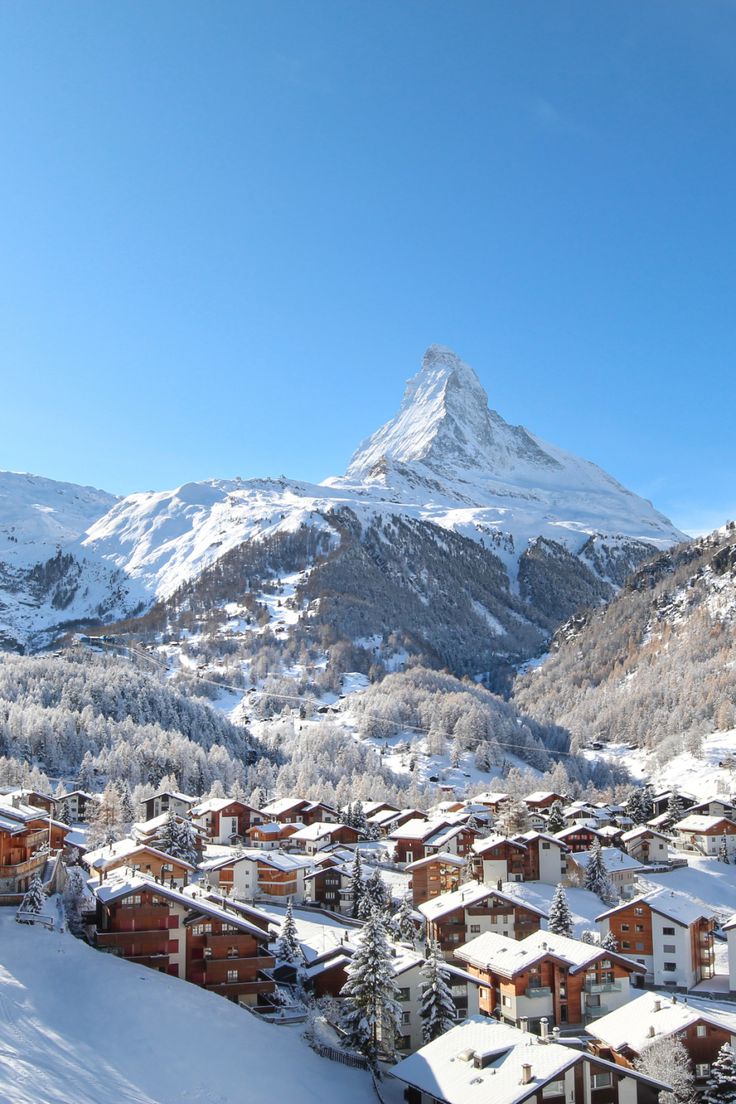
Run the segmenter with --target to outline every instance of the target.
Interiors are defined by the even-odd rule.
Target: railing
[[[54,919],[47,915],[19,910],[16,914],[16,919],[19,923],[36,924],[40,924],[50,930],[54,929]]]
[[[585,981],[585,992],[591,994],[597,994],[609,992],[616,992],[621,991],[622,987],[620,982],[611,981],[599,982]]]
[[[243,994],[254,993],[270,993],[275,991],[276,984],[273,980],[265,979],[250,979],[245,980],[214,982],[205,982],[204,987],[209,991],[215,992],[234,993],[238,992]]]
[[[530,986],[526,989],[525,996],[529,998],[548,997],[551,995],[552,991],[550,987],[534,986]]]
[[[340,1063],[349,1067],[364,1070],[369,1069],[369,1064],[367,1060],[361,1056],[346,1053],[328,1045],[316,1042],[311,1042],[311,1047],[318,1055]]]
[[[8,864],[0,865],[0,878],[18,877],[35,870],[42,868],[48,860],[51,853],[47,853],[33,856],[16,864]]]

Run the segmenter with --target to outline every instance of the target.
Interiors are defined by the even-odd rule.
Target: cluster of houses
[[[286,796],[258,809],[238,798],[206,798],[162,789],[144,802],[128,836],[87,852],[75,836],[93,904],[85,914],[87,937],[101,950],[179,977],[258,1011],[272,1010],[278,985],[289,980],[289,969],[274,957],[273,942],[279,926],[268,906],[292,904],[341,922],[340,940],[307,960],[301,980],[317,996],[338,996],[361,938],[361,923],[353,916],[357,849],[365,863],[401,872],[418,934],[414,943],[392,943],[393,969],[403,1011],[398,1051],[405,1056],[395,1068],[410,1104],[479,1099],[472,1087],[493,1083],[495,1100],[505,1100],[503,1085],[530,1086],[528,1093],[507,1099],[654,1100],[661,1088],[633,1068],[642,1050],[657,1034],[675,1034],[685,1041],[702,1083],[723,1041],[736,1041],[736,1015],[699,1011],[681,993],[714,975],[715,916],[683,894],[663,888],[639,892],[638,881],[647,872],[686,863],[688,852],[736,860],[736,808],[724,797],[701,803],[679,794],[685,816],[665,829],[671,794],[653,794],[653,816],[646,824],[634,824],[623,806],[572,801],[554,792],[531,793],[523,802],[496,791],[465,800],[446,799],[429,813],[374,801],[340,811],[318,801]],[[36,874],[49,889],[56,889],[73,829],[66,821],[85,822],[98,797],[77,790],[58,799],[23,789],[0,794],[0,903],[16,904]],[[533,887],[582,886],[593,855],[603,860],[616,899],[596,915],[597,939],[586,942],[549,932],[547,898]],[[424,939],[435,941],[444,954],[458,1025],[433,1043],[423,1047],[420,1014]],[[173,853],[161,842],[172,822],[187,828],[191,854]],[[736,920],[735,916],[717,933],[728,939],[731,991],[736,993]],[[513,823],[520,806],[524,824]]]

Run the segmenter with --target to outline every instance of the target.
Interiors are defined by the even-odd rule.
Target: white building
[[[729,976],[729,990],[736,993],[736,914],[723,925],[723,929],[726,933],[727,937]]]

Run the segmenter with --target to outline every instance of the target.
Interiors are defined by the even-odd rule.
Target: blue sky
[[[477,369],[495,409],[541,436],[597,462],[692,532],[736,516],[733,373],[736,233],[736,5],[730,0],[516,0],[263,0],[28,3],[0,5],[0,346],[3,363],[0,466],[127,492],[213,476],[285,474],[316,480],[343,470],[358,441],[391,416],[428,343],[448,343]]]

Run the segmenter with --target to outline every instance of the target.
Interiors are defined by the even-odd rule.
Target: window
[[[406,1002],[410,1000],[410,989],[407,987],[399,989],[398,996],[399,1001]]]
[[[546,841],[543,841],[542,845],[542,849],[547,850],[551,849],[550,848],[550,843]]]
[[[644,915],[644,908],[642,907],[635,907],[634,911],[635,915],[642,916]]]
[[[565,1091],[564,1084],[564,1080],[555,1080],[557,1081],[552,1081],[543,1086],[542,1093],[543,1098],[546,1098],[556,1096],[563,1096]]]
[[[675,927],[662,927],[662,935],[675,935]]]
[[[642,942],[637,942],[635,945],[635,950],[638,952],[643,952],[644,950],[644,943]],[[665,950],[667,949],[666,947]]]
[[[676,963],[672,962],[664,962],[664,970],[668,972],[675,972],[676,968]]]
[[[469,930],[471,934],[475,934],[480,933],[482,927],[478,924],[471,924]]]
[[[672,944],[663,944],[663,953],[672,953],[672,954],[676,953],[676,946]]]
[[[707,1034],[707,1029],[705,1025],[697,1025],[696,1031],[697,1037],[705,1037]]]
[[[606,969],[610,969],[612,964],[610,960],[606,959],[603,959],[600,964],[602,968]]]
[[[635,927],[635,931],[638,932],[643,932],[644,930],[644,925],[642,924],[636,924]]]
[[[504,1007],[511,1007],[512,1003],[512,1002],[511,998],[505,995],[502,998],[502,1003]]]
[[[609,1072],[603,1072],[601,1073],[593,1073],[591,1080],[591,1086],[593,1090],[610,1087],[612,1084],[612,1074]]]
[[[398,1037],[397,1048],[400,1050],[407,1050],[411,1049],[411,1037],[407,1035]]]
[[[401,1012],[401,1022],[402,1026],[406,1026],[410,1024],[411,1020],[410,1012],[406,1011]]]
[[[630,943],[627,941],[622,941],[622,950],[626,950],[630,949]]]
[[[708,1077],[710,1073],[710,1065],[707,1063],[699,1063],[695,1065],[695,1075],[697,1079],[703,1079]]]
[[[234,982],[238,981],[239,974],[237,969],[227,969],[227,978],[228,982]]]
[[[227,958],[235,958],[239,957],[239,950],[237,946],[229,946],[227,952]]]
[[[630,929],[630,927],[628,923],[623,923],[620,925],[620,929],[622,932],[624,931],[628,932]]]

